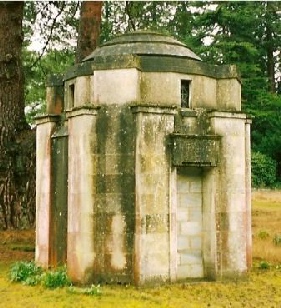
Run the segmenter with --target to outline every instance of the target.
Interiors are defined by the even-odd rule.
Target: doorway
[[[195,167],[181,167],[177,169],[177,213],[176,217],[177,227],[177,279],[192,278],[197,278],[204,277],[202,250],[202,169]]]

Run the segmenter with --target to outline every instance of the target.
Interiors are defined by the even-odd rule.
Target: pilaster
[[[46,115],[44,116],[37,117],[36,122],[37,127],[36,130],[36,198],[36,247],[35,260],[40,266],[47,267],[49,266],[50,236],[49,238],[50,230],[50,221],[51,199],[51,136],[56,126],[56,124],[60,119],[60,115]]]
[[[69,149],[68,156],[69,161],[68,166],[68,229],[67,258],[68,274],[73,281],[78,281],[84,283],[91,281],[93,273],[93,265],[95,257],[94,242],[94,208],[96,180],[95,150],[96,138],[96,122],[97,108],[86,106],[67,111],[69,140],[68,149]]]
[[[171,186],[171,160],[169,152],[167,149],[168,137],[174,130],[174,117],[175,111],[173,107],[146,106],[135,106],[131,108],[136,118],[136,154],[135,158],[136,200],[136,206],[135,210],[136,216],[135,251],[135,282],[137,285],[164,282],[170,279],[171,241],[173,238],[170,233],[173,229],[170,228],[171,219],[175,220],[175,213],[172,213],[170,193],[176,189]]]
[[[221,145],[220,162],[218,168],[219,179],[217,187],[217,195],[218,201],[216,207],[216,219],[217,263],[217,279],[243,275],[247,269],[246,250],[247,252],[246,241],[247,234],[249,227],[247,221],[247,186],[246,175],[247,171],[246,162],[246,154],[245,131],[246,115],[239,112],[212,112],[210,115],[212,128],[214,134],[222,136],[221,141]]]

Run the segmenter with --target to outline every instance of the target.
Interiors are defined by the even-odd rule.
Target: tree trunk
[[[27,226],[34,223],[35,213],[35,166],[34,162],[35,154],[35,136],[26,122],[24,111],[24,81],[21,57],[23,37],[22,30],[23,8],[25,2],[10,2],[0,2],[0,228],[3,229]]]
[[[76,63],[80,62],[87,56],[99,45],[99,41],[101,24],[101,17],[102,1],[83,1],[82,3],[80,17],[79,31],[77,44],[76,57]]]

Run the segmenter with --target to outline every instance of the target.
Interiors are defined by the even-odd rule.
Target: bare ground
[[[29,230],[18,230],[0,231],[0,262],[10,263],[18,261],[29,261],[34,260],[35,240],[35,229]]]

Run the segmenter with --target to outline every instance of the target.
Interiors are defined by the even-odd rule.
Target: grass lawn
[[[147,308],[158,307],[172,307],[176,308],[195,307],[272,307],[281,307],[281,238],[279,244],[279,235],[281,235],[281,193],[266,193],[260,194],[253,194],[252,224],[253,228],[253,267],[245,281],[220,282],[178,283],[159,287],[138,289],[132,286],[101,286],[101,296],[91,296],[83,294],[72,293],[68,287],[59,289],[49,290],[41,286],[32,287],[10,282],[8,276],[10,265],[17,260],[24,260],[29,261],[34,259],[34,254],[31,250],[34,242],[34,231],[0,232],[0,307],[22,307],[26,308],[37,307],[100,307],[104,308],[111,307],[117,308],[130,307],[143,307]],[[261,269],[260,264],[265,264],[268,269]]]

